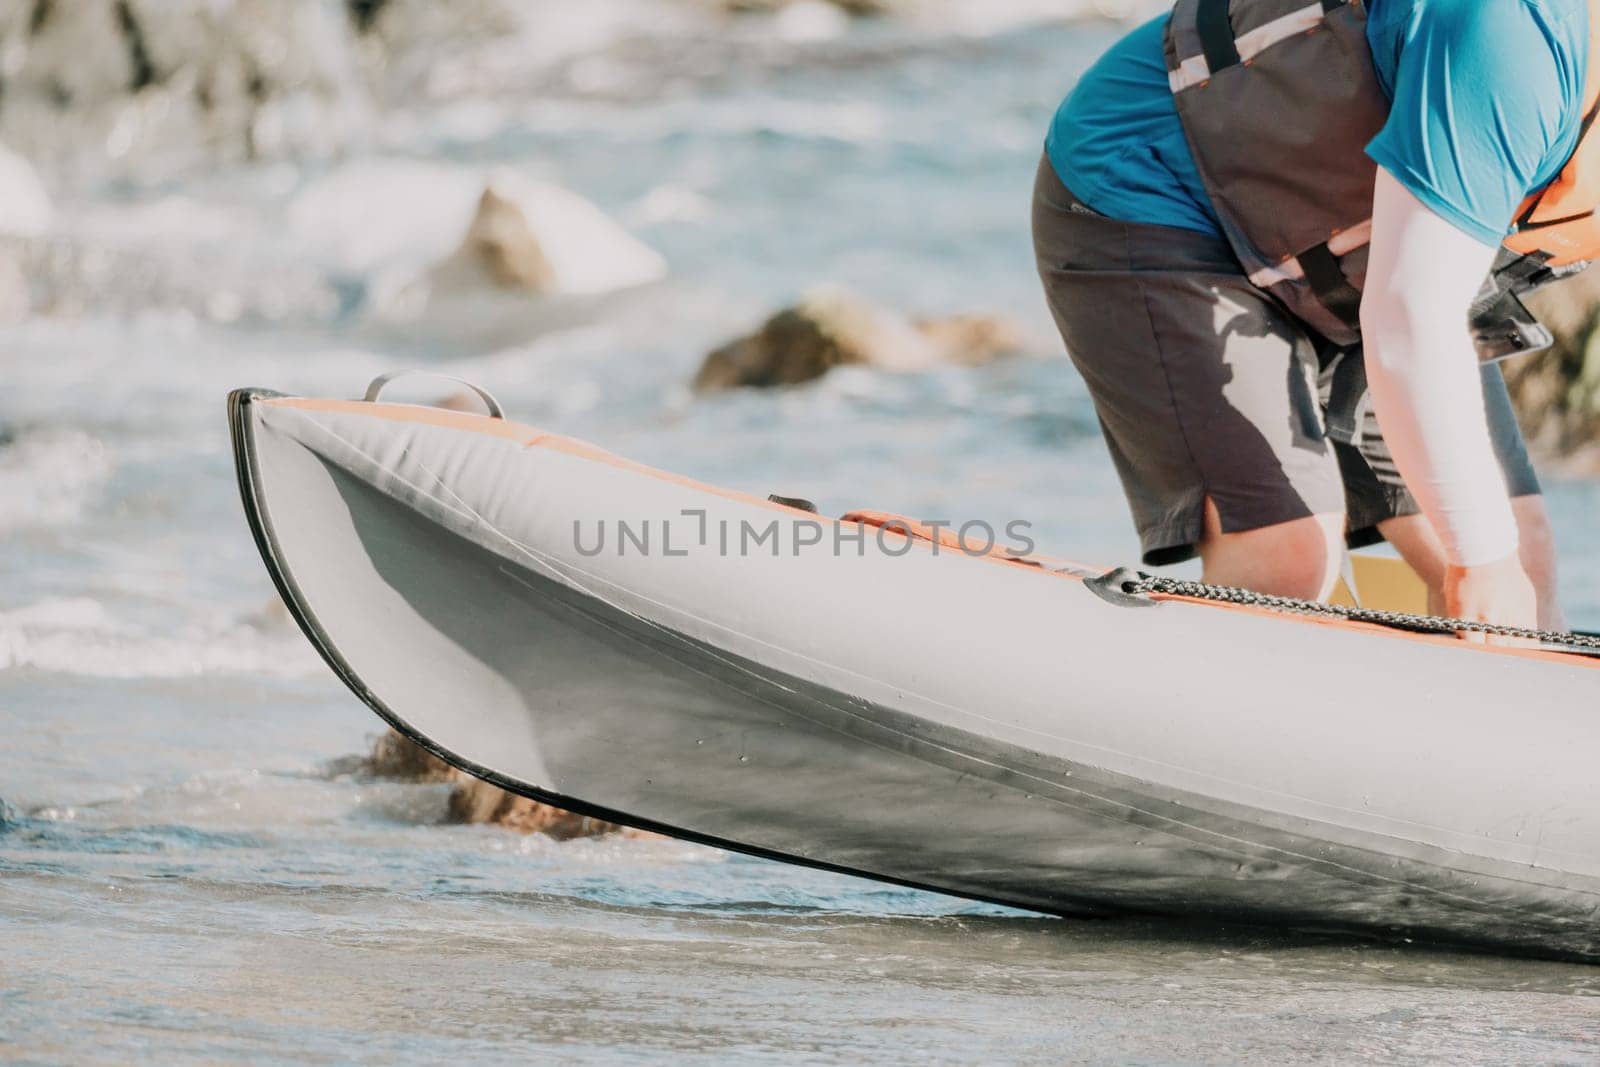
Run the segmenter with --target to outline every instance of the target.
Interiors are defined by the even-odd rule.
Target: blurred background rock
[[[1575,476],[1600,477],[1600,266],[1531,296],[1529,304],[1557,336],[1557,345],[1550,351],[1506,362],[1505,371],[1532,447],[1561,471]]]
[[[656,0],[578,5],[552,0],[463,0],[443,5],[417,0],[13,0],[0,11],[0,137],[49,168],[135,164],[158,157],[176,168],[203,158],[324,157],[383,138],[376,126],[384,105],[537,93],[550,78],[568,74],[601,85],[604,66],[561,71],[562,63],[582,63],[586,49],[628,20],[660,31],[664,17],[678,32],[656,42],[662,48],[721,30],[727,17],[770,14],[768,30],[777,37],[835,36],[849,17],[941,18],[981,24],[985,16],[959,0]],[[1150,0],[1025,0],[1004,5],[1000,20],[1093,15],[1123,17],[1151,9]],[[638,47],[649,48],[651,34],[641,33]]]
[[[837,37],[851,18],[983,22],[984,18],[1136,17],[1163,6],[1151,0],[1029,0],[995,7],[945,0],[640,0],[576,6],[556,0],[466,0],[445,5],[409,0],[17,0],[0,11],[0,228],[0,322],[103,300],[97,281],[114,272],[144,281],[116,298],[133,305],[188,304],[212,318],[275,317],[293,305],[329,313],[372,298],[370,319],[405,334],[441,319],[461,344],[494,347],[574,320],[574,309],[555,297],[591,297],[660,280],[667,264],[573,192],[502,177],[463,181],[394,168],[345,173],[303,193],[295,209],[305,230],[410,229],[432,262],[397,263],[397,241],[345,231],[341,251],[368,246],[364,264],[334,252],[335,268],[371,267],[381,275],[356,294],[333,273],[271,263],[272,283],[253,300],[205,275],[191,279],[148,262],[138,247],[87,249],[67,232],[53,240],[50,185],[81,186],[124,174],[142,181],[237,161],[285,159],[321,167],[404,139],[406,106],[514,98],[536,100],[556,82],[601,98],[628,93],[618,68],[629,52],[680,53],[683,78],[728,76],[696,53],[710,34],[744,33],[757,50],[763,38],[791,41]],[[1600,470],[1592,446],[1600,432],[1600,358],[1590,352],[1600,283],[1586,279],[1555,290],[1538,301],[1561,339],[1557,351],[1507,365],[1508,375],[1535,449],[1575,470]],[[906,330],[855,328],[849,342],[821,354],[814,337],[782,327],[812,320],[779,315],[752,335],[716,349],[696,385],[802,382],[834,363],[897,366],[938,358],[912,344]],[[647,27],[616,56],[596,58],[588,49],[634,19]],[[896,314],[936,315],[962,309],[901,309],[874,311],[880,325]],[[1003,349],[1019,348],[1008,325]],[[995,344],[967,333],[980,350]],[[957,363],[970,357],[945,345]]]

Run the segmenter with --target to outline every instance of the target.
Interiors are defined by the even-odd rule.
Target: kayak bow
[[[289,609],[339,678],[391,725],[454,765],[515,792],[606,819],[752,854],[1058,914],[1147,913],[1349,929],[1600,960],[1600,720],[1594,709],[1599,660],[1164,597],[1138,611],[1094,594],[1077,567],[946,550],[897,526],[836,519],[663,473],[507,420],[402,404],[297,398],[240,389],[229,402],[240,489],[262,556]],[[755,550],[717,535],[747,528],[763,534]],[[599,521],[632,533],[594,548]]]

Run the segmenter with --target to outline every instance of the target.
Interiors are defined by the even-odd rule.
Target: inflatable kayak
[[[394,727],[454,765],[515,792],[594,816],[765,857],[1063,915],[1139,913],[1350,929],[1600,960],[1600,658],[1530,648],[1489,647],[1372,624],[1130,591],[1085,567],[951,543],[952,534],[868,513],[825,519],[802,506],[700,484],[501,418],[377,401],[382,379],[363,401],[297,398],[249,389],[231,394],[230,416],[243,503],[269,572],[307,636],[344,683]]]

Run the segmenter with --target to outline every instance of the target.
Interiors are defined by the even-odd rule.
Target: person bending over
[[[1179,0],[1171,14],[1134,29],[1088,71],[1055,114],[1035,186],[1033,219],[1036,253],[1049,304],[1074,362],[1088,384],[1150,566],[1202,557],[1205,581],[1321,600],[1333,590],[1345,549],[1388,539],[1429,585],[1434,612],[1503,625],[1562,627],[1551,527],[1496,359],[1550,343],[1518,298],[1600,253],[1600,134],[1588,136],[1600,84],[1591,69],[1592,0]]]

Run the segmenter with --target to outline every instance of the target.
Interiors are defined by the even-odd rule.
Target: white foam
[[[797,0],[783,7],[774,20],[774,29],[781,39],[794,43],[804,43],[833,40],[843,36],[850,28],[850,17],[835,5],[822,0]]]
[[[38,175],[26,159],[0,144],[0,233],[29,237],[40,236],[49,231],[54,220],[54,212],[50,197]]]
[[[24,433],[0,451],[0,532],[44,525],[59,525],[78,521],[115,466],[100,440],[76,430],[44,429]]]
[[[144,248],[178,245],[212,245],[253,240],[257,229],[237,206],[213,204],[192,196],[168,194],[146,201],[73,204],[71,214],[62,220],[60,229],[67,235],[100,246]]]
[[[679,185],[661,185],[651,189],[628,209],[627,218],[633,225],[642,226],[700,223],[709,220],[714,214],[714,207],[709,199],[694,189]]]
[[[28,668],[60,674],[119,679],[188,677],[211,674],[233,674],[304,677],[321,671],[321,662],[296,630],[263,613],[251,618],[189,625],[181,629],[156,632],[116,616],[103,602],[81,597],[44,600],[0,614],[0,670]]]
[[[564,0],[520,0],[505,3],[499,15],[513,23],[508,32],[498,33],[472,47],[434,55],[421,79],[425,94],[437,99],[493,94],[524,85],[560,63],[591,56],[627,39],[659,39],[679,37],[710,27],[709,9],[697,0],[686,3],[666,3],[661,0],[586,0],[582,4]],[[423,37],[435,41],[441,35],[436,31],[424,31]]]
[[[395,159],[375,159],[352,163],[307,184],[290,202],[286,217],[297,244],[306,253],[335,269],[351,273],[368,273],[384,268],[417,267],[450,254],[471,221],[476,200],[485,183],[480,171],[438,164]]]

